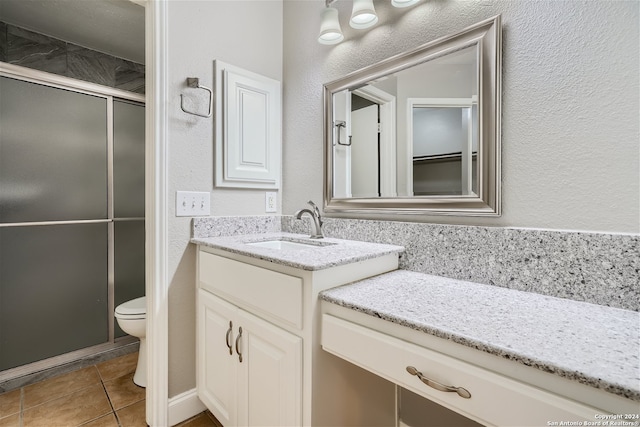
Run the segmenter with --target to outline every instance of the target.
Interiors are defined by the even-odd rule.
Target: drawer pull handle
[[[426,377],[419,371],[415,367],[411,366],[406,367],[407,372],[412,375],[416,376],[425,384],[437,390],[445,392],[453,392],[457,393],[460,397],[468,399],[472,396],[469,391],[461,387],[448,386],[440,383],[436,381],[430,379]]]
[[[230,339],[230,338],[232,331],[233,326],[231,320],[229,323],[229,328],[227,332],[226,333],[226,339],[225,337],[226,344],[229,350],[229,354],[232,355],[232,345]]]
[[[238,355],[239,361],[241,364],[242,362],[242,354],[239,349],[239,342],[242,336],[242,331],[243,333],[242,327],[239,328],[239,333],[236,339],[235,344],[235,348]]]

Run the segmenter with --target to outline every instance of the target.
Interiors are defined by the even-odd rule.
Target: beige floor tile
[[[45,380],[35,384],[24,387],[23,410],[69,394],[88,387],[92,385],[100,383],[100,379],[97,369],[93,366]]]
[[[123,376],[136,370],[138,356],[138,352],[128,354],[96,365],[103,381],[109,381]]]
[[[0,418],[0,427],[20,427],[20,415],[21,414],[18,413],[5,417]]]
[[[204,412],[178,425],[177,427],[218,427],[218,425]]]
[[[82,425],[81,427],[119,427],[117,420],[114,413],[111,413],[107,415],[94,420]]]
[[[146,420],[146,401],[142,401],[116,411],[116,415],[120,423],[121,427],[147,427]]]
[[[93,386],[45,403],[23,411],[23,427],[49,427],[54,426],[58,427],[73,426],[77,426],[88,421],[96,419],[113,411],[101,383]]]
[[[133,381],[133,373],[130,373],[122,377],[109,381],[103,382],[114,410],[118,410],[145,399],[146,394],[145,389],[136,385]]]
[[[20,409],[20,404],[21,390],[17,389],[6,393],[0,394],[0,418],[3,418],[7,416],[12,414],[19,413]]]

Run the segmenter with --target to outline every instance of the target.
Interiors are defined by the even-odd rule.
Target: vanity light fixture
[[[317,41],[322,44],[329,45],[340,43],[344,38],[339,22],[338,15],[338,10],[330,6],[333,1],[327,0],[326,3],[326,7],[323,12],[322,17],[320,33]]]
[[[339,21],[338,10],[330,6],[338,0],[325,0],[325,8],[322,13],[321,27],[318,42],[322,44],[329,45],[340,43],[344,38]],[[378,17],[374,7],[373,0],[353,0],[353,5],[352,14],[349,23],[352,28],[357,29],[365,29],[374,26],[378,21]],[[392,5],[397,8],[406,8],[419,2],[421,0],[391,0]]]
[[[351,27],[355,29],[365,29],[375,25],[378,21],[378,17],[374,9],[373,0],[353,0],[353,8],[351,18],[349,22]]]

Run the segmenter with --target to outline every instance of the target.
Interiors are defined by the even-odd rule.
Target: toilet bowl
[[[115,317],[121,329],[126,333],[132,336],[139,338],[140,341],[137,367],[133,379],[134,383],[142,387],[146,387],[146,297],[141,297],[126,302],[117,306],[115,310]]]

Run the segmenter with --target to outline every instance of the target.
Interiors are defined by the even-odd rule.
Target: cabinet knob
[[[426,377],[419,371],[415,367],[411,366],[406,367],[407,372],[412,375],[416,376],[425,384],[437,390],[445,392],[455,392],[461,397],[468,399],[472,396],[469,391],[461,387],[449,386],[445,385],[433,380]]]

